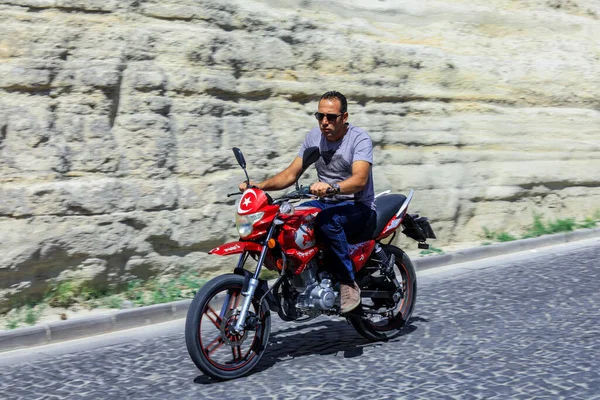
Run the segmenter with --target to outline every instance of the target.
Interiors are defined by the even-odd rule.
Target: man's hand
[[[247,183],[246,181],[242,181],[244,182],[240,183],[238,187],[240,192],[244,192],[247,188]],[[250,186],[253,187],[258,187],[257,183],[251,180],[250,181]]]
[[[321,182],[315,182],[317,183],[313,183],[310,187],[310,192],[315,195],[319,197],[324,197],[328,195],[329,195],[326,190],[331,189],[331,185],[327,183]]]

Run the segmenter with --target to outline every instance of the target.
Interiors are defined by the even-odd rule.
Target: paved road
[[[275,319],[270,347],[255,373],[239,380],[227,382],[213,382],[200,374],[188,358],[182,333],[178,331],[159,337],[148,336],[140,340],[29,362],[3,366],[0,370],[0,398],[13,399],[290,399],[392,399],[396,398],[525,399],[537,398],[600,399],[600,240],[592,245],[546,254],[519,260],[511,256],[506,262],[490,261],[471,268],[447,268],[419,274],[419,301],[413,320],[403,336],[388,343],[370,343],[360,338],[344,320],[319,318],[303,325],[287,324]]]

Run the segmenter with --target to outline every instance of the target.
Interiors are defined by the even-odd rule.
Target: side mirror
[[[302,171],[306,170],[309,166],[313,164],[318,160],[320,156],[320,152],[319,147],[310,147],[305,150],[303,154],[302,167]]]
[[[248,174],[246,170],[246,164],[242,151],[238,148],[233,146],[232,150],[235,156],[238,163],[243,170],[246,176],[246,179],[247,185],[250,185],[250,180]]]
[[[232,148],[232,149],[238,163],[242,168],[243,169],[247,168],[246,167],[246,163],[242,152],[239,148],[235,147]]]

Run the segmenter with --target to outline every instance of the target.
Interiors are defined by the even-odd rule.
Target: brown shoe
[[[360,289],[354,281],[352,285],[341,283],[340,285],[341,303],[341,314],[347,313],[351,311],[361,304]]]

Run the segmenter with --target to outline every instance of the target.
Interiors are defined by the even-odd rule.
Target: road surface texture
[[[75,352],[37,359],[24,357],[0,368],[0,398],[7,399],[393,399],[401,398],[514,399],[600,399],[600,241],[592,245],[564,248],[523,258],[498,258],[472,269],[456,270],[445,268],[420,274],[417,308],[403,336],[386,343],[374,343],[364,340],[343,319],[322,317],[303,324],[284,323],[274,316],[270,347],[252,375],[234,381],[215,382],[201,374],[188,357],[181,322],[167,334],[147,335],[141,339],[90,349],[80,346]]]

